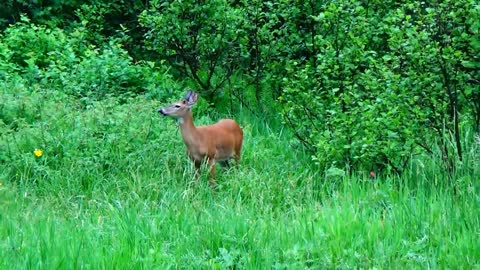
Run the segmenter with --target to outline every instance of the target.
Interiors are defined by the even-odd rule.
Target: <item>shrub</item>
[[[143,61],[135,63],[118,39],[112,39],[100,48],[88,43],[84,27],[79,27],[68,34],[57,28],[51,29],[45,26],[39,26],[31,23],[24,17],[22,21],[7,28],[0,44],[0,76],[9,74],[18,73],[30,83],[39,83],[45,88],[55,89],[78,97],[90,99],[98,99],[113,96],[121,96],[126,98],[147,92],[155,93],[157,96],[163,92],[170,91],[158,91],[159,87],[167,88],[175,84],[164,66],[157,66],[153,63]]]
[[[367,170],[392,170],[397,173],[401,173],[412,155],[420,153],[432,153],[437,144],[440,149],[446,168],[451,171],[457,159],[462,160],[461,123],[468,124],[478,107],[478,88],[471,84],[469,78],[475,77],[475,70],[465,68],[465,63],[471,63],[477,57],[471,54],[473,36],[468,35],[472,26],[467,19],[476,8],[472,1],[466,1],[427,5],[416,2],[408,2],[390,10],[386,6],[377,10],[356,1],[351,1],[340,4],[323,4],[321,13],[313,19],[317,22],[314,34],[315,54],[301,61],[292,59],[286,62],[286,72],[282,97],[284,120],[304,145],[312,150],[314,159],[323,167],[336,166]]]
[[[221,91],[225,83],[229,80],[238,64],[240,53],[240,49],[237,41],[242,38],[242,32],[238,30],[241,19],[240,11],[230,7],[228,1],[220,0],[206,2],[200,5],[193,1],[152,1],[151,7],[140,14],[140,23],[148,30],[145,36],[148,49],[156,52],[159,58],[174,67],[180,77],[189,78],[201,94],[209,103],[213,103]]]

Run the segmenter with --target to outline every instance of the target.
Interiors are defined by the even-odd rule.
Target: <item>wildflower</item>
[[[36,157],[38,158],[42,156],[43,155],[43,151],[40,149],[35,149],[33,152]]]

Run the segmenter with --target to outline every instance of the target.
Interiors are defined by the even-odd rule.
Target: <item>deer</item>
[[[187,155],[193,163],[195,168],[195,176],[198,177],[200,168],[202,163],[206,162],[209,173],[209,183],[212,187],[216,187],[215,176],[216,170],[215,166],[217,161],[224,167],[230,167],[229,160],[234,159],[237,166],[240,161],[243,138],[243,132],[238,123],[231,119],[223,119],[212,125],[200,126],[195,126],[191,110],[198,100],[198,94],[191,90],[189,90],[182,99],[158,110],[161,115],[176,118],[181,131],[182,138],[186,148]]]

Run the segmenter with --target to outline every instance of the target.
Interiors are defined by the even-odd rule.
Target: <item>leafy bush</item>
[[[302,60],[292,59],[286,62],[287,72],[283,80],[285,89],[281,98],[284,105],[283,114],[285,121],[302,143],[314,152],[314,158],[322,167],[337,166],[368,170],[392,170],[397,173],[401,173],[412,155],[420,153],[432,153],[435,145],[439,146],[447,169],[452,170],[456,159],[462,160],[461,119],[467,124],[470,119],[468,112],[473,112],[478,105],[478,86],[472,85],[469,78],[474,78],[477,71],[465,69],[464,63],[474,60],[469,43],[471,36],[465,34],[471,26],[464,23],[475,6],[472,1],[426,5],[416,2],[407,2],[392,10],[380,9],[376,10],[357,1],[324,4],[318,9],[323,11],[313,18],[317,22],[314,34],[315,54]],[[461,112],[467,113],[463,119]]]
[[[68,63],[57,62],[51,64],[46,75],[48,79],[58,80],[62,87],[66,92],[81,96],[104,97],[109,94],[115,95],[130,94],[137,94],[145,91],[143,87],[144,74],[141,66],[134,65],[131,58],[128,55],[118,44],[112,44],[102,50],[94,48],[85,51],[85,56],[77,59],[78,63],[74,66],[68,66]]]
[[[150,8],[141,14],[140,21],[144,27],[148,30],[145,36],[148,48],[156,52],[160,59],[169,63],[181,77],[188,77],[205,99],[212,103],[224,85],[233,73],[240,56],[240,49],[237,42],[243,37],[239,24],[241,20],[240,11],[230,7],[227,1],[220,0],[206,2],[200,5],[193,1],[152,1]]]
[[[60,28],[50,29],[44,26],[40,26],[30,23],[28,18],[22,16],[22,21],[6,29],[2,38],[1,57],[0,61],[11,64],[11,70],[4,70],[7,72],[12,71],[31,72],[46,68],[56,57],[53,52],[64,52],[65,47],[68,43],[65,33]]]
[[[100,48],[90,44],[86,38],[85,28],[81,27],[70,33],[65,33],[57,28],[51,29],[45,26],[40,26],[30,23],[26,17],[22,21],[6,29],[0,49],[0,70],[6,74],[19,73],[31,83],[39,83],[44,86],[59,90],[76,96],[97,99],[109,96],[120,96],[127,97],[150,91],[158,94],[158,86],[170,87],[174,84],[165,67],[160,66],[156,67],[154,63],[142,61],[136,64],[116,38]]]

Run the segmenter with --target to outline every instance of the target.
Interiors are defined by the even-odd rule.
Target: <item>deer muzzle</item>
[[[163,115],[164,116],[166,116],[167,115],[163,108],[161,109],[159,109],[158,112],[159,113]]]

